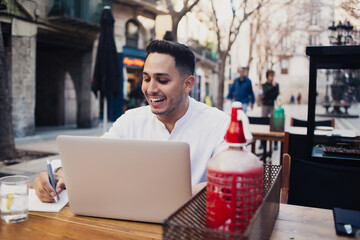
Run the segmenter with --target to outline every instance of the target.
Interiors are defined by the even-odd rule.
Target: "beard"
[[[158,116],[165,117],[171,117],[176,115],[176,112],[184,101],[185,97],[184,94],[180,94],[175,98],[170,99],[166,97],[165,100],[166,101],[167,101],[165,106],[161,108],[152,107],[150,103],[152,113]],[[149,96],[147,96],[148,101],[151,101]]]

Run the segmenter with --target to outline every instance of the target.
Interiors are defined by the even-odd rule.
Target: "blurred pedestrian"
[[[240,76],[234,80],[234,81],[229,90],[229,92],[226,98],[231,100],[234,101],[238,101],[242,103],[243,107],[243,112],[244,110],[245,114],[249,105],[252,110],[255,99],[254,92],[253,92],[251,80],[248,78],[247,73],[248,71],[246,67],[239,67],[238,70]]]
[[[300,92],[299,91],[297,98],[297,103],[300,104],[301,104],[301,100],[302,96]]]
[[[290,100],[290,104],[294,104],[295,102],[295,98],[293,94],[291,94]]]
[[[262,84],[263,93],[262,104],[262,117],[271,117],[273,113],[274,109],[274,104],[276,99],[279,94],[279,87],[278,83],[274,81],[275,72],[272,70],[267,70],[266,75],[266,79],[267,79],[266,83]],[[275,150],[277,150],[277,143],[275,140],[274,149]],[[262,147],[265,144],[262,140]]]
[[[279,87],[278,83],[274,81],[275,72],[272,70],[267,70],[266,75],[267,82],[263,84],[262,85],[263,92],[262,105],[262,117],[269,117],[272,115],[274,108],[274,103],[276,99],[279,94]]]

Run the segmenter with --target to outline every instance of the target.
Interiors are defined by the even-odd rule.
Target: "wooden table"
[[[278,132],[270,131],[270,126],[268,125],[250,124],[250,128],[253,136],[254,141],[258,140],[267,141],[280,141],[281,143],[282,153],[280,156],[282,156],[283,153],[287,153],[288,151],[288,141],[286,141],[286,133],[285,131],[281,132]],[[266,157],[266,151],[264,150],[262,159],[265,161]],[[255,153],[255,144],[253,144],[252,147],[252,152]],[[264,147],[266,150],[266,143]],[[281,161],[281,157],[280,158],[280,163]]]
[[[0,239],[41,239],[139,239],[162,239],[162,226],[158,224],[153,224],[116,220],[89,217],[77,216],[71,213],[70,209],[67,205],[60,213],[50,213],[30,212],[27,220],[21,223],[13,224],[0,223]],[[291,205],[281,204],[278,219],[275,224],[271,239],[277,240],[286,239],[321,239],[349,239],[346,237],[341,237],[336,235],[334,225],[333,216],[331,210],[303,207]]]
[[[251,124],[250,123],[250,128],[253,135],[253,138],[259,140],[265,140],[280,141],[284,141],[285,132],[278,132],[270,131],[270,127],[269,125]]]
[[[73,239],[148,239],[162,239],[162,226],[158,224],[152,224],[99,218],[79,216],[72,214],[68,205],[58,213],[29,212],[29,217],[25,222],[14,224],[8,224],[0,223],[0,239]]]
[[[271,239],[278,240],[287,240],[292,239],[296,240],[307,239],[325,240],[334,239],[351,239],[345,236],[336,235],[335,227],[332,210],[316,208],[305,207],[285,204],[280,204],[280,211],[271,236]]]

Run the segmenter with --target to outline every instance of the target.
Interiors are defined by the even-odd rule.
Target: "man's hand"
[[[55,191],[51,185],[49,180],[49,176],[47,172],[41,172],[39,175],[35,180],[35,192],[38,197],[42,202],[46,202],[50,203],[55,201],[54,198],[56,195],[61,193],[65,187],[65,186],[62,175],[62,169],[59,169],[54,175],[55,180],[56,184],[56,193]]]
[[[272,83],[273,86],[276,86],[278,83],[274,81]]]
[[[249,105],[250,105],[251,110],[252,110],[254,106],[251,102]]]

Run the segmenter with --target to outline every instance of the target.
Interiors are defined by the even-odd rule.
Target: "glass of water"
[[[0,203],[1,219],[7,223],[14,223],[21,222],[27,219],[28,215],[29,195],[29,177],[18,175],[13,176],[9,176],[0,178]]]

